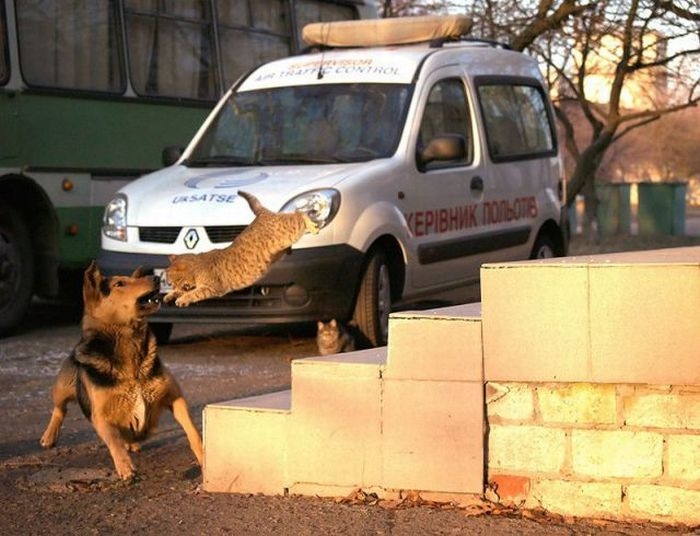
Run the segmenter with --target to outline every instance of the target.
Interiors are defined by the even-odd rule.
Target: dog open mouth
[[[139,307],[141,311],[145,314],[151,314],[158,310],[161,304],[161,297],[159,292],[159,288],[154,290],[150,291],[139,297],[138,302]]]

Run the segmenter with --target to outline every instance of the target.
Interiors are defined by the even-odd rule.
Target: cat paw
[[[306,231],[312,234],[318,234],[320,230],[320,229],[319,225],[315,222],[308,216],[304,213],[304,219],[305,227]]]
[[[190,305],[193,301],[189,299],[184,297],[181,297],[176,300],[175,301],[175,305],[178,307],[186,307]]]

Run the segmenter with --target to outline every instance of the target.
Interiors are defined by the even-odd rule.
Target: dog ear
[[[134,271],[131,276],[133,278],[139,278],[143,276],[143,268],[142,266],[138,266]]]
[[[93,260],[90,264],[86,269],[84,273],[84,282],[86,283],[90,282],[93,286],[97,286],[96,282],[101,278],[101,274],[97,263]]]
[[[101,273],[95,261],[93,260],[84,273],[83,294],[84,303],[87,304],[95,300],[99,292],[99,288],[102,277]]]

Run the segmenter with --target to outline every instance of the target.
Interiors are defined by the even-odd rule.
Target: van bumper
[[[305,323],[334,318],[346,320],[351,316],[363,261],[362,252],[347,245],[336,245],[316,248],[294,249],[274,264],[266,275],[251,287],[230,293],[222,297],[203,301],[184,308],[163,304],[158,312],[149,318],[150,322],[228,323],[252,325],[261,324],[282,324]],[[136,267],[141,266],[145,273],[150,273],[156,268],[166,268],[169,264],[168,255],[134,254],[101,250],[97,260],[100,269],[106,276],[131,274]]]

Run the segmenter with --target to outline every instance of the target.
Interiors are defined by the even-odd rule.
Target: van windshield
[[[344,162],[360,162],[392,156],[398,144],[412,89],[409,85],[379,84],[337,84],[332,85],[297,86],[233,93],[204,134],[185,163],[189,166],[223,166],[318,164]]]

